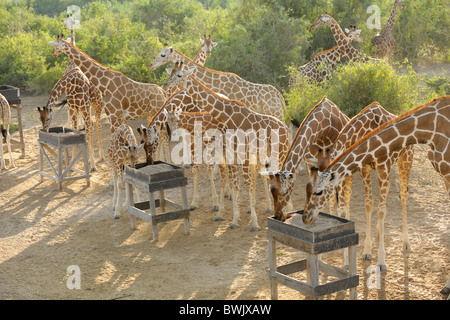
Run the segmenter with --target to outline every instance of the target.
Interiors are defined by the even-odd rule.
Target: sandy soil
[[[20,160],[20,152],[14,152],[17,167],[0,172],[0,299],[270,299],[270,287],[267,275],[268,264],[267,215],[262,208],[256,208],[262,231],[250,232],[249,217],[242,208],[240,229],[228,229],[231,222],[231,202],[227,200],[225,221],[214,222],[208,177],[205,170],[201,171],[201,207],[191,213],[191,235],[184,235],[183,220],[167,222],[159,225],[159,242],[152,241],[151,225],[138,219],[138,230],[131,230],[129,215],[123,207],[120,220],[113,220],[112,203],[112,190],[108,189],[110,174],[106,162],[97,163],[98,171],[92,174],[90,188],[83,179],[64,183],[62,191],[58,191],[56,183],[46,178],[40,183],[37,138],[40,126],[36,107],[46,104],[47,96],[23,98],[26,156]],[[375,283],[366,270],[376,262],[375,226],[377,217],[373,215],[371,235],[374,241],[373,262],[361,261],[365,231],[364,195],[360,176],[355,176],[351,209],[361,244],[357,247],[359,280],[358,299],[443,299],[439,292],[446,282],[450,267],[450,226],[449,221],[450,201],[446,195],[444,183],[428,162],[424,148],[416,148],[415,160],[409,187],[408,212],[408,228],[412,251],[404,256],[402,249],[402,219],[397,169],[392,175],[385,227],[388,272],[381,274],[380,281]],[[303,209],[307,174],[303,172],[297,177],[294,195],[294,209]],[[283,264],[300,258],[304,255],[286,246],[278,246],[277,263]],[[71,272],[68,266],[78,266],[81,273],[81,289],[69,289],[67,285]],[[279,285],[279,299],[304,299],[304,295]],[[325,262],[342,266],[342,252],[337,252],[323,257]],[[103,115],[102,122],[103,147],[105,152],[110,134],[107,119]],[[67,113],[64,109],[56,114],[54,125],[66,125]],[[348,299],[348,292],[339,292],[323,299]],[[260,183],[257,191],[258,203],[264,200],[263,189]],[[169,192],[167,198],[180,201],[177,193]],[[192,187],[188,185],[188,198],[192,197]],[[189,169],[186,174],[191,184],[192,175]],[[129,123],[136,130],[138,121]],[[241,203],[248,203],[244,192]]]

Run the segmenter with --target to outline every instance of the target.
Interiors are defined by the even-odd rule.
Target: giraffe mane
[[[438,98],[434,98],[434,99],[420,106],[414,108],[398,116],[383,124],[374,130],[370,132],[363,137],[357,141],[351,146],[345,150],[338,156],[329,163],[327,167],[324,171],[329,171],[332,166],[338,162],[344,157],[350,153],[359,146],[369,139],[383,130],[387,127],[395,123],[400,121],[414,113],[423,109],[439,101],[446,99],[450,99],[450,95],[446,95]]]
[[[306,121],[310,116],[323,102],[323,101],[328,98],[325,95],[320,101],[320,102],[315,105],[309,112],[300,125],[300,127],[298,128],[296,133],[288,150],[286,154],[286,156],[281,166],[282,169],[285,165],[287,161],[289,155],[292,151],[294,147],[294,144],[298,137],[301,131],[305,125]]]
[[[248,108],[246,104],[238,100],[235,100],[227,98],[222,95],[219,95],[210,89],[206,86],[199,80],[193,76],[192,75],[188,76],[194,81],[196,82],[201,86],[208,92],[221,100],[223,100],[239,104],[244,107],[250,110],[252,109]]]
[[[191,112],[187,111],[182,111],[181,114],[188,115],[208,115],[209,113],[210,112],[204,111]]]
[[[332,19],[339,29],[340,31],[343,35],[347,42],[348,41],[351,45],[350,41],[347,36],[344,32],[341,27],[337,22],[332,16],[328,14],[328,16]]]
[[[329,49],[319,52],[316,54],[314,56],[311,60],[312,60],[318,56],[332,51],[336,50],[338,46],[337,45],[333,47],[334,48]]]

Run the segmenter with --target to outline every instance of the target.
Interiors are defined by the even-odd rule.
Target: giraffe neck
[[[340,55],[348,61],[353,61],[359,57],[363,56],[366,60],[368,58],[359,50],[354,47],[349,40],[337,22],[331,17],[330,23],[328,24],[331,30],[337,44],[339,51]]]
[[[315,141],[320,138],[327,138],[327,140],[334,141],[337,137],[342,127],[348,122],[348,119],[333,103],[324,97],[309,113],[305,118],[297,132],[294,138],[285,161],[282,165],[282,169],[293,173],[298,167],[305,156],[309,151],[309,146]]]
[[[204,51],[202,46],[202,49],[201,49],[193,60],[196,63],[202,66],[204,66],[205,62],[208,57]]]
[[[73,70],[67,73],[57,82],[53,88],[46,106],[49,107],[53,106],[58,100],[60,96],[64,93],[67,95],[71,93],[72,87],[72,83],[76,80],[76,76],[77,70]]]
[[[71,35],[70,40],[71,38],[71,43],[74,47],[75,45],[75,34],[73,26],[71,29]]]
[[[398,5],[398,4],[396,1],[393,6],[391,11],[390,16],[385,26],[385,30],[389,32],[391,32],[393,28],[395,20],[396,13]]]
[[[73,61],[93,84],[99,88],[104,94],[111,93],[116,88],[109,87],[109,84],[113,86],[112,81],[108,81],[113,77],[117,76],[117,73],[102,65],[97,62],[88,56],[77,48],[64,41],[65,45],[64,48],[64,52],[68,55],[69,59]]]

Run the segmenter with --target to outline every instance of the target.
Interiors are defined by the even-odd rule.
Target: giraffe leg
[[[92,171],[97,171],[96,164],[95,166],[95,161],[93,143],[93,124],[92,120],[90,116],[90,109],[88,108],[82,112],[82,119],[85,125],[86,131],[86,136],[88,140],[89,155],[90,169]]]
[[[384,227],[384,222],[386,214],[386,202],[387,196],[389,189],[390,184],[389,177],[389,169],[382,172],[377,170],[379,178],[379,187],[378,222],[377,226],[378,242],[378,259],[377,264],[381,271],[386,271],[387,267],[385,259],[385,245],[384,240],[385,236]]]
[[[439,292],[444,295],[448,295],[448,298],[446,299],[450,299],[450,276],[449,274],[448,280],[446,284],[442,290]]]
[[[266,209],[266,213],[269,213],[273,211],[273,209],[271,199],[272,197],[270,191],[269,184],[270,186],[269,177],[265,176],[261,176],[263,182],[265,193]]]
[[[366,238],[364,244],[364,250],[362,256],[363,260],[368,260],[368,261],[372,260],[372,253],[371,224],[373,207],[372,184],[371,178],[372,166],[364,166],[360,171],[364,186],[365,192],[365,199],[366,221]]]
[[[92,108],[94,109],[94,113],[96,125],[97,135],[98,139],[99,151],[99,161],[101,162],[105,161],[105,159],[103,153],[102,141],[101,124],[101,105],[97,104]]]
[[[223,220],[223,216],[225,193],[226,193],[226,189],[228,185],[228,178],[226,165],[220,163],[219,167],[220,179],[221,177],[220,188],[221,190],[219,198],[219,207],[218,212],[215,218],[215,221],[219,221]]]
[[[258,225],[256,211],[256,183],[258,171],[258,169],[257,165],[250,165],[249,168],[249,175],[248,180],[244,173],[244,177],[246,182],[246,187],[248,187],[249,191],[250,206],[250,210],[252,226],[250,230],[251,231],[257,231],[261,230],[260,226]]]
[[[1,144],[0,152],[1,158],[1,170],[5,170],[6,169],[4,157],[3,148],[3,138],[0,134],[0,139],[2,143]]]
[[[240,187],[240,181],[238,173],[238,170],[239,166],[235,165],[228,165],[229,170],[228,172],[232,182],[232,190],[233,212],[233,219],[231,224],[230,227],[232,229],[239,227],[239,222],[240,214],[239,209]]]
[[[218,211],[219,209],[219,202],[218,197],[215,186],[214,179],[214,165],[207,165],[208,172],[210,180],[212,194],[213,206],[212,211]]]
[[[407,221],[407,208],[406,208],[408,185],[411,169],[413,158],[413,148],[406,149],[404,153],[400,158],[397,163],[399,175],[400,185],[400,197],[402,205],[403,217],[403,250],[406,252],[411,251],[411,247],[408,234]]]
[[[14,168],[15,166],[15,165],[11,150],[11,144],[9,130],[7,130],[6,133],[6,139],[8,151],[10,158],[10,168]]]
[[[192,164],[191,171],[192,169],[193,177],[193,198],[191,203],[190,206],[191,209],[195,209],[198,208],[199,196],[199,191],[198,187],[199,181],[198,182],[199,176],[199,166],[195,164]]]

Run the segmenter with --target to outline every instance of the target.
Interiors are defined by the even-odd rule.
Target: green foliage
[[[435,92],[440,96],[446,95],[450,95],[450,82],[447,78],[447,77],[441,75],[439,76],[428,77],[425,73],[424,76],[424,81],[430,89],[431,89]]]
[[[329,49],[335,45],[334,39],[328,27],[309,31],[309,26],[327,10],[344,28],[352,24],[361,29],[365,42],[353,44],[367,54],[371,52],[370,38],[378,31],[367,29],[366,22],[370,14],[365,11],[370,4],[380,5],[382,25],[387,21],[393,2],[389,0],[154,0],[0,0],[0,83],[17,86],[35,93],[48,93],[62,75],[68,60],[64,54],[54,59],[48,42],[64,31],[65,38],[69,38],[69,31],[62,28],[68,6],[73,5],[79,6],[81,11],[81,28],[75,31],[76,45],[101,64],[123,73],[136,81],[161,84],[167,76],[163,67],[151,72],[148,67],[164,43],[168,43],[188,56],[194,58],[200,48],[199,38],[208,33],[219,43],[206,63],[208,68],[235,73],[247,80],[258,83],[270,83],[282,90],[288,88],[288,68],[306,63],[319,51]],[[405,0],[405,10],[398,13],[394,33],[397,44],[394,56],[396,61],[402,61],[406,56],[411,62],[426,58],[446,62],[450,61],[449,42],[449,11],[448,0],[424,1]],[[317,95],[319,90],[313,89]]]
[[[325,96],[335,103],[347,116],[352,117],[372,102],[377,101],[387,110],[395,114],[399,114],[430,100],[438,95],[425,88],[421,90],[421,77],[413,71],[412,66],[407,66],[406,71],[401,74],[386,62],[355,62],[338,66],[335,70],[332,78],[320,86],[309,84],[304,81],[293,89],[286,95],[291,115],[301,122],[311,108]]]

